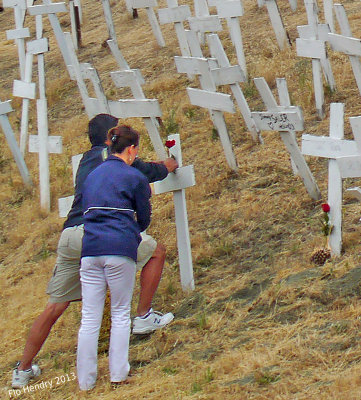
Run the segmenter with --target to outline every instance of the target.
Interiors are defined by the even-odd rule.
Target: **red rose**
[[[324,202],[321,206],[323,211],[327,213],[328,212],[330,211],[330,207],[329,204],[325,203]]]
[[[168,148],[169,148],[173,147],[176,143],[176,141],[174,140],[168,140],[165,142],[165,146]]]

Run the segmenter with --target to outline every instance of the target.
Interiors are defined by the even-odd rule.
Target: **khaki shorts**
[[[46,293],[50,296],[49,303],[58,303],[81,300],[80,267],[81,252],[83,232],[84,234],[83,225],[65,228],[58,242],[57,259],[53,274],[48,284]],[[144,267],[152,256],[158,243],[149,235],[144,232],[141,233],[142,240],[138,248],[137,263],[137,271]]]

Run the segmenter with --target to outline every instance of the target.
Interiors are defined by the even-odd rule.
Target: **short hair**
[[[93,118],[89,121],[88,128],[88,134],[90,142],[94,146],[104,146],[107,138],[107,134],[110,129],[118,125],[118,118],[108,114],[98,114]]]
[[[111,153],[122,153],[126,147],[134,145],[136,147],[139,143],[139,133],[130,127],[125,125],[117,126],[109,130],[108,135],[108,142]]]

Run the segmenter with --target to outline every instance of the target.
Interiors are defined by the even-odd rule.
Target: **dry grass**
[[[154,215],[150,231],[168,250],[166,270],[154,301],[154,308],[175,313],[176,317],[170,328],[146,338],[131,337],[130,361],[135,372],[134,383],[113,391],[109,384],[107,352],[109,321],[105,319],[100,339],[99,376],[96,388],[88,394],[79,393],[76,380],[56,385],[57,377],[74,372],[80,304],[73,304],[53,329],[37,359],[43,370],[42,380],[53,382],[53,388],[39,390],[21,397],[35,399],[200,399],[355,400],[361,398],[360,296],[360,204],[344,196],[344,253],[318,268],[309,262],[312,251],[321,244],[320,206],[310,199],[299,177],[293,176],[288,155],[277,132],[263,132],[264,146],[253,143],[239,112],[225,116],[240,169],[238,175],[229,171],[220,145],[206,111],[190,105],[185,88],[199,85],[176,73],[172,56],[180,54],[173,29],[169,24],[161,27],[168,47],[160,49],[150,31],[145,12],[140,9],[138,20],[133,20],[126,12],[124,2],[113,2],[112,6],[120,47],[131,68],[139,68],[146,81],[144,92],[148,98],[158,98],[163,112],[163,138],[177,123],[182,140],[184,164],[195,164],[197,186],[186,191],[196,287],[193,293],[184,293],[180,288],[172,196],[168,194],[153,198]],[[64,153],[50,156],[52,212],[45,216],[39,209],[39,195],[37,185],[31,192],[24,189],[4,136],[0,135],[1,154],[0,159],[0,262],[1,334],[2,340],[0,374],[1,398],[8,399],[11,369],[21,354],[29,327],[47,301],[45,289],[54,265],[57,241],[63,224],[57,215],[57,198],[72,193],[71,156],[86,150],[88,146],[86,136],[87,120],[76,86],[69,80],[49,24],[45,21],[45,30],[50,39],[51,52],[46,55],[50,134],[63,136]],[[338,90],[326,95],[326,117],[322,122],[316,118],[310,61],[295,57],[296,26],[307,23],[303,4],[294,14],[285,0],[278,2],[293,45],[289,50],[279,51],[265,8],[258,9],[255,0],[245,0],[245,17],[240,20],[250,78],[263,76],[275,93],[275,77],[286,77],[293,104],[302,106],[305,119],[305,132],[328,136],[330,102],[345,102],[345,136],[352,137],[347,117],[361,115],[360,98],[347,56],[329,51]],[[129,91],[115,88],[108,74],[118,68],[109,51],[100,45],[107,37],[101,4],[84,0],[83,46],[78,53],[81,62],[92,62],[98,70],[108,97],[113,99],[129,97]],[[17,50],[11,41],[0,41],[0,100],[11,99],[12,80],[18,78]],[[309,165],[319,185],[324,201],[327,197],[327,164],[325,160],[308,158]],[[359,36],[361,21],[359,2],[344,1],[354,35]],[[241,84],[252,111],[265,109],[251,80]],[[129,120],[143,134],[141,156],[152,161],[155,157],[142,120]],[[15,131],[19,132],[21,101],[13,98],[10,120]],[[6,9],[0,16],[2,30],[14,28],[12,10]],[[37,155],[27,153],[26,158],[35,184],[38,180]],[[232,64],[237,62],[226,30],[220,36]],[[36,113],[32,104],[30,117],[31,133],[36,133]],[[63,29],[70,29],[67,16],[61,16]],[[358,179],[344,181],[344,187],[358,185]],[[182,0],[181,4],[193,5],[190,0]],[[166,7],[166,0],[160,0],[160,7]],[[135,302],[140,290],[136,287],[134,298]]]

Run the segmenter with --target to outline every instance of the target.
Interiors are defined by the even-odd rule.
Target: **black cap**
[[[99,146],[104,145],[107,138],[107,134],[110,129],[118,125],[118,118],[108,114],[98,114],[93,118],[89,121],[88,128],[88,133],[90,142],[94,146]]]

